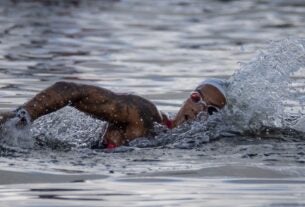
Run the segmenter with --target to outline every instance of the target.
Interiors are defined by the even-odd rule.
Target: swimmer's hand
[[[23,128],[31,124],[30,118],[26,110],[22,109],[17,109],[17,110],[10,112],[6,112],[0,113],[0,128],[2,128],[5,124],[9,122],[17,128]]]

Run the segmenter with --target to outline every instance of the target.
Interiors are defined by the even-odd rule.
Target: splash
[[[32,138],[30,129],[30,125],[29,125],[22,127],[17,127],[20,120],[16,117],[9,120],[2,126],[1,125],[0,143],[1,147],[12,148],[16,148],[15,150],[19,151],[23,149],[29,149],[34,147],[34,141]]]
[[[66,107],[58,111],[50,114],[46,116],[41,117],[33,123],[32,130],[32,137],[39,145],[49,147],[55,149],[64,149],[74,147],[85,148],[89,147],[100,139],[104,131],[106,126],[105,122],[95,119],[71,107]]]
[[[287,112],[287,101],[293,99],[294,102],[300,100],[293,96],[293,92],[290,87],[292,82],[291,75],[295,72],[305,67],[305,39],[287,39],[280,41],[272,42],[253,59],[239,68],[227,82],[227,86],[226,90],[228,103],[224,110],[210,117],[206,120],[205,116],[198,116],[197,120],[191,123],[186,123],[172,130],[169,130],[159,125],[155,125],[155,131],[157,135],[153,137],[145,137],[131,141],[130,146],[141,147],[159,147],[191,149],[202,146],[206,143],[219,138],[229,137],[243,135],[249,131],[253,134],[259,134],[267,128],[272,129],[278,129],[293,128],[304,132],[305,118],[299,114],[295,115]],[[75,109],[70,107],[66,107],[56,112],[40,118],[34,122],[31,129],[17,130],[8,125],[4,140],[5,144],[13,146],[32,147],[34,140],[41,146],[45,146],[53,149],[77,147],[78,148],[90,148],[101,136],[105,129],[105,123],[79,112]],[[296,117],[293,122],[291,121],[293,116]]]
[[[290,115],[287,111],[286,104],[292,94],[290,87],[292,81],[290,77],[293,73],[305,67],[305,39],[284,39],[286,40],[276,41],[271,43],[252,60],[249,63],[242,65],[240,69],[229,79],[229,83],[227,91],[228,99],[228,106],[226,109],[226,114],[225,119],[230,119],[231,125],[238,129],[239,131],[248,130],[257,131],[263,126],[282,128],[290,126],[290,124],[286,121]]]
[[[200,147],[209,141],[224,137],[256,135],[280,138],[281,136],[286,138],[290,134],[293,136],[299,135],[304,138],[305,118],[301,113],[293,114],[289,112],[287,104],[288,100],[297,102],[299,99],[293,95],[295,91],[291,91],[291,75],[302,68],[305,68],[305,39],[286,39],[272,42],[253,59],[247,63],[242,65],[240,69],[235,72],[227,82],[226,92],[228,103],[225,109],[215,115],[211,116],[206,121],[204,116],[199,116],[193,123],[186,123],[175,129],[171,130],[167,130],[159,126],[155,128],[159,134],[151,142],[150,139],[136,140],[130,144],[142,147],[161,146],[166,145],[169,147],[190,149],[191,148]],[[269,135],[270,132],[275,133],[275,136]],[[299,102],[300,106],[303,103]],[[294,130],[299,130],[299,133]]]

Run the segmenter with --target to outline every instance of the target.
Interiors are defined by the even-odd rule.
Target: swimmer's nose
[[[194,103],[190,98],[186,100],[186,101],[181,108],[177,114],[174,120],[174,127],[175,127],[187,121],[194,120],[199,113],[203,111],[204,111],[205,107],[206,106],[202,104]]]

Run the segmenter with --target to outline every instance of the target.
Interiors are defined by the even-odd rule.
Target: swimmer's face
[[[206,114],[210,115],[216,112],[225,106],[226,102],[226,100],[223,94],[215,87],[211,85],[207,84],[202,84],[197,87],[186,100],[177,114],[174,120],[174,126],[177,126],[181,124],[186,121],[194,120],[199,113],[202,112],[206,112]]]

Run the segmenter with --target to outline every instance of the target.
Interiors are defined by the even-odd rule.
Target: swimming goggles
[[[211,115],[216,112],[219,112],[220,109],[217,107],[212,105],[208,105],[203,99],[200,92],[196,91],[193,91],[190,96],[191,100],[195,103],[198,104],[202,104],[206,106],[207,107],[207,111],[209,115]]]

